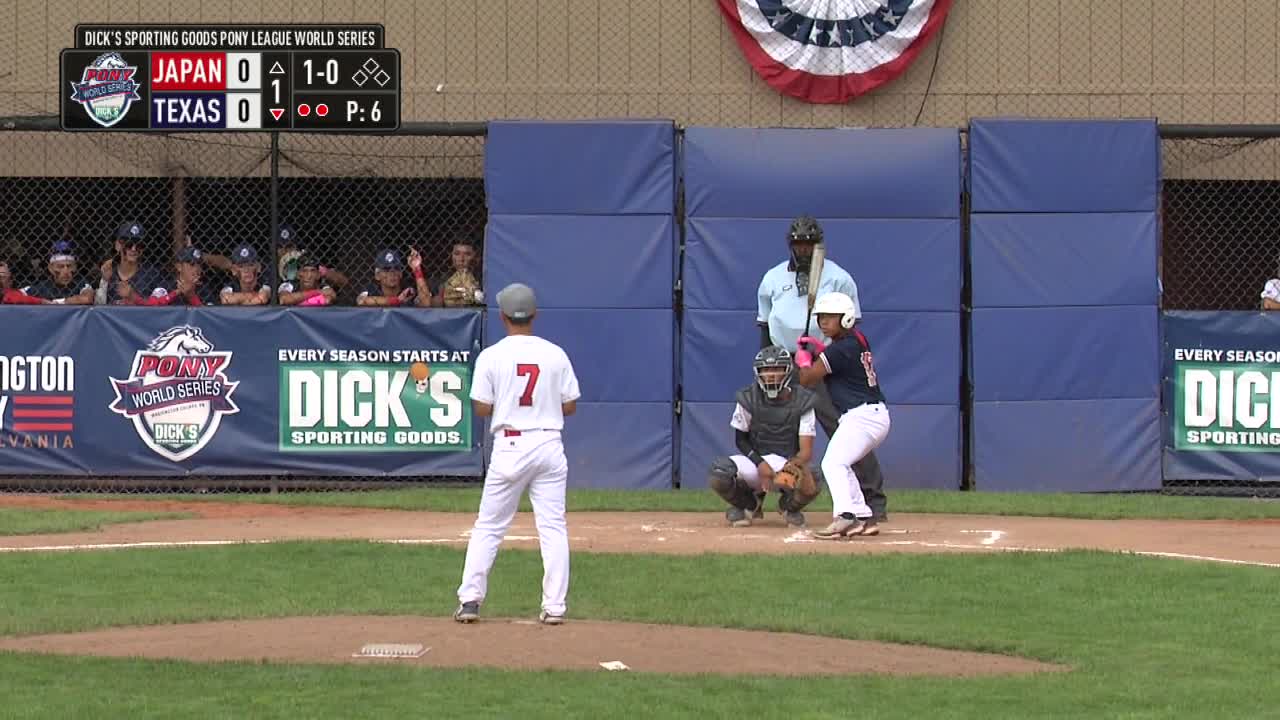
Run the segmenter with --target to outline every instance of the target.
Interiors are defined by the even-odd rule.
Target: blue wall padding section
[[[697,127],[686,130],[683,147],[686,208],[690,217],[769,217],[790,219],[801,212],[820,217],[896,218],[959,217],[961,172],[959,130],[951,128],[865,129],[758,129]]]
[[[668,121],[555,122],[517,121],[489,121],[485,152],[485,186],[489,213],[499,214],[644,214],[671,215],[674,207],[675,147],[674,124]]]
[[[1156,213],[1045,214],[974,214],[971,221],[971,259],[974,307],[1040,307],[1074,305],[1157,305],[1159,291],[1156,272],[1158,252]]]
[[[1115,306],[1111,307],[1087,307],[974,309],[971,319],[973,353],[971,366],[975,401],[1072,400],[1107,398],[1157,397],[1160,389],[1159,314],[1154,306]]]
[[[490,122],[485,155],[485,188],[489,214],[485,250],[487,321],[486,336],[490,344],[505,335],[495,304],[499,290],[514,280],[534,288],[540,307],[534,331],[563,347],[573,363],[583,392],[577,417],[568,419],[566,441],[574,487],[670,488],[677,458],[674,404],[676,381],[674,290],[678,253],[675,233],[676,141],[673,121]]]
[[[619,321],[620,313],[604,309],[578,309],[551,309],[540,311],[534,325],[537,334],[561,346],[573,362],[583,395],[582,402],[672,402],[674,338],[670,310],[625,310],[624,322]],[[505,333],[498,310],[490,309],[486,324],[487,344],[491,345],[502,339]]]
[[[486,283],[492,294],[514,281],[525,282],[535,290],[540,308],[590,307],[595,308],[670,308],[673,304],[674,270],[674,221],[670,215],[492,215],[486,229]]]
[[[958,313],[867,313],[860,324],[869,339],[887,399],[892,403],[959,405],[960,353],[960,318]],[[752,381],[751,360],[759,348],[759,335],[754,326],[754,313],[747,311],[687,310],[684,316],[683,363],[684,399],[688,402],[716,402],[730,400],[737,389]]]
[[[886,476],[890,510],[893,506],[892,493],[896,488],[958,489],[961,477],[960,454],[960,416],[958,407],[935,405],[891,405],[891,430],[885,442],[876,452]],[[733,431],[728,424],[734,406],[733,402],[684,403],[681,423],[682,445],[681,489],[707,490],[707,469],[716,456],[736,454]],[[820,428],[815,442],[814,465],[818,465],[829,441]],[[823,494],[829,496],[829,492],[824,486]]]
[[[962,275],[961,229],[959,219],[831,219],[820,217],[830,260],[854,276],[864,311],[959,311]],[[687,220],[684,278],[684,299],[687,308],[755,309],[758,286],[766,270],[788,259],[786,235],[791,219],[759,218],[691,218]]]
[[[1148,119],[1135,120],[1087,121],[974,118],[969,127],[969,155],[971,170],[971,208],[973,212],[1125,212],[1157,210],[1160,152],[1156,121]]]
[[[568,484],[575,488],[668,489],[672,487],[673,459],[673,435],[672,408],[670,402],[654,403],[580,403],[575,414],[567,418],[563,435],[569,467]]]
[[[1147,398],[986,403],[975,403],[973,418],[973,461],[979,489],[986,491],[1080,492],[1158,489],[1161,485],[1160,464],[1160,399]]]

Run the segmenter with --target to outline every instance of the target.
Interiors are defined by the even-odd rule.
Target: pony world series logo
[[[111,410],[132,420],[139,435],[146,445],[160,455],[176,462],[189,458],[204,448],[217,432],[222,415],[240,411],[231,397],[239,382],[230,380],[226,374],[232,358],[232,352],[216,351],[197,326],[182,325],[165,330],[149,343],[147,349],[136,352],[129,377],[125,379],[110,378],[117,398],[110,406]]]
[[[111,127],[122,120],[135,100],[141,101],[138,91],[140,84],[134,79],[138,67],[129,65],[118,52],[109,52],[101,55],[90,65],[83,70],[81,82],[72,82],[71,100],[81,103],[90,117],[104,127]]]

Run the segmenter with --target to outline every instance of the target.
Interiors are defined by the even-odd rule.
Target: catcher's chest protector
[[[806,388],[793,386],[790,398],[785,401],[770,401],[758,386],[754,384],[739,390],[735,399],[751,416],[749,435],[755,448],[762,454],[776,454],[788,459],[799,452],[798,434],[801,417],[814,408],[814,394]]]

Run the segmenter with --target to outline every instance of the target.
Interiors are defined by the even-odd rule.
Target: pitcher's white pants
[[[458,590],[459,602],[483,602],[487,592],[487,580],[500,545],[512,521],[522,495],[527,487],[535,517],[544,569],[542,588],[542,609],[552,614],[565,614],[569,579],[569,550],[565,512],[565,496],[567,480],[567,462],[559,431],[528,431],[517,437],[506,437],[500,432],[495,436],[477,519],[469,539],[462,582]]]
[[[833,499],[833,515],[838,516],[847,511],[859,518],[869,518],[874,514],[866,503],[857,477],[852,466],[881,444],[887,436],[890,428],[890,420],[887,408],[883,403],[863,405],[849,410],[840,417],[836,431],[830,439],[821,463],[822,470]]]

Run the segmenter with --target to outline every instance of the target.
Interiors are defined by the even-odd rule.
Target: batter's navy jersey
[[[871,403],[884,403],[885,399],[876,375],[869,343],[861,331],[855,329],[849,334],[831,343],[819,357],[829,373],[824,379],[833,403],[841,414],[860,405]]]

